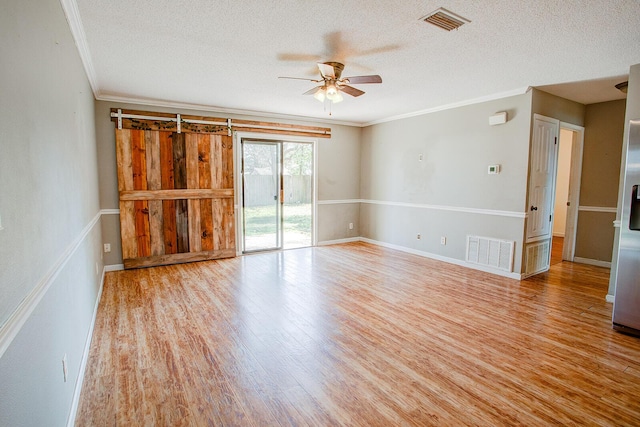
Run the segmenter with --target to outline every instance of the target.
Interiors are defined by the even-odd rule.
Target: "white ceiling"
[[[261,113],[310,117],[344,123],[363,124],[526,91],[530,85],[586,104],[624,98],[612,85],[625,80],[630,66],[640,62],[640,0],[413,0],[391,1],[350,0],[218,0],[62,0],[97,98],[163,105],[190,106],[213,111]],[[301,95],[315,84],[299,80],[277,79],[281,76],[318,78],[316,61],[344,61],[346,75],[381,74],[383,84],[353,85],[367,92],[356,99],[345,95],[345,101],[333,106],[331,116],[314,97]],[[448,32],[419,20],[441,6],[472,21],[455,31]]]

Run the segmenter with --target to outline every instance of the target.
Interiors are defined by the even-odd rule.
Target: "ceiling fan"
[[[321,102],[328,100],[333,103],[337,103],[343,100],[342,92],[357,97],[366,93],[348,84],[359,84],[382,83],[382,78],[378,75],[357,76],[349,77],[341,77],[344,65],[338,62],[326,62],[324,63],[317,63],[322,79],[312,79],[292,77],[281,77],[279,78],[305,80],[321,84],[304,93],[304,95],[313,95],[315,99]]]

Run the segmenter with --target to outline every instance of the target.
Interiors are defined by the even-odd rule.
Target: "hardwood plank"
[[[235,127],[240,125],[250,127],[255,129],[261,127],[276,127],[282,129],[292,129],[305,130],[310,132],[315,131],[319,133],[331,132],[331,128],[308,126],[304,126],[288,124],[264,122],[260,121],[238,120],[237,119],[232,121]]]
[[[210,155],[211,177],[211,189],[220,189],[225,188],[223,178],[224,170],[221,166],[224,160],[223,157],[222,136],[217,135],[210,137],[211,145]]]
[[[223,249],[219,250],[170,254],[158,256],[151,256],[143,258],[133,259],[128,259],[124,260],[124,264],[125,268],[135,268],[159,266],[193,262],[207,260],[234,257],[236,256],[235,249]]]
[[[192,199],[215,198],[233,198],[234,194],[233,189],[177,189],[173,190],[154,190],[140,191],[136,190],[130,191],[121,191],[120,200],[128,201],[143,200],[169,200]]]
[[[132,168],[131,145],[131,130],[116,130],[116,157],[118,176],[118,191],[132,190],[134,189]]]
[[[131,131],[132,169],[134,190],[147,190],[147,176],[145,135],[145,131]],[[138,257],[149,256],[151,252],[149,222],[149,206],[147,201],[139,200],[134,201],[135,217],[135,229]]]
[[[138,257],[138,245],[136,233],[136,208],[134,204],[136,202],[128,201],[119,201],[121,238],[122,254],[124,260]]]
[[[640,339],[615,332],[611,327],[611,305],[604,301],[608,286],[608,269],[564,262],[552,266],[549,272],[520,282],[363,243],[355,243],[251,255],[221,260],[107,273],[89,357],[76,425],[135,424],[173,424],[180,415],[186,425],[635,425],[640,421],[640,363]]]
[[[185,134],[185,150],[186,180],[186,188],[193,189],[199,189],[199,175],[198,158],[199,154],[198,149],[198,141],[200,135],[194,134]]]
[[[225,248],[230,249],[236,247],[235,242],[235,208],[233,199],[222,200],[223,211],[225,216]],[[232,189],[234,188],[234,176],[233,153],[233,139],[230,135],[226,137],[223,137],[223,147],[225,151],[224,155],[223,168],[226,170],[225,175],[225,185]]]
[[[174,187],[173,143],[172,134],[169,132],[160,132],[160,151],[161,173],[161,188],[165,191],[171,191]],[[162,206],[163,234],[163,241],[165,250],[164,254],[173,254],[177,253],[176,215],[175,206],[175,201],[162,199]]]
[[[221,140],[222,158],[221,166],[223,171],[223,188],[227,188],[234,189],[234,182],[233,151],[233,138],[230,136],[221,136],[220,139]]]
[[[327,138],[331,138],[331,134],[329,133],[308,132],[304,131],[300,131],[285,129],[272,129],[249,126],[233,126],[233,130],[237,132],[257,132],[265,134],[284,135],[306,137]]]
[[[213,233],[212,239],[213,241],[213,249],[217,250],[226,249],[226,226],[225,222],[224,209],[222,199],[213,199],[212,202]]]
[[[207,135],[201,135],[198,139],[198,168],[199,172],[198,176],[200,189],[211,189],[211,164],[210,160],[211,146],[211,137]],[[200,200],[200,221],[201,249],[206,251],[213,250],[213,220],[212,201],[208,198]]]
[[[562,256],[564,241],[564,237],[553,236],[552,239],[551,257],[550,261],[550,265],[554,265],[563,261]]]
[[[224,233],[223,231],[224,238],[224,242],[223,247],[226,249],[235,249],[235,210],[234,203],[233,199],[222,199],[221,201],[223,218],[224,222]]]
[[[147,186],[148,190],[162,190],[162,185],[161,175],[162,170],[160,156],[160,132],[145,131],[146,158],[147,174]],[[163,228],[164,230],[162,202],[158,200],[152,200],[148,202],[149,214],[149,225],[150,247],[151,255],[160,255],[165,254]]]
[[[186,157],[186,153],[185,134],[179,133],[172,133],[173,145],[174,182],[174,188],[179,189],[187,189]],[[178,199],[175,201],[176,215],[176,229],[177,253],[184,253],[189,251],[188,220],[188,204],[186,199]]]
[[[189,252],[202,252],[201,229],[201,200],[188,200],[188,226],[189,248]]]
[[[187,188],[192,189],[199,189],[199,161],[198,142],[200,135],[191,133],[187,133],[185,137],[186,176],[187,180]],[[201,219],[200,208],[200,200],[188,200],[188,226],[189,252],[202,252],[200,224]]]

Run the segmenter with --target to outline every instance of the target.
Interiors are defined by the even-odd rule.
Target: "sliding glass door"
[[[244,252],[249,252],[311,246],[313,241],[312,231],[313,217],[313,143],[260,140],[243,138],[242,142],[243,214],[243,230]]]
[[[244,252],[278,249],[282,247],[281,232],[280,175],[280,151],[280,144],[276,142],[243,140],[242,147],[243,171],[243,212]]]
[[[313,184],[313,148],[312,143],[282,142],[283,197],[283,244],[285,248],[312,246]]]

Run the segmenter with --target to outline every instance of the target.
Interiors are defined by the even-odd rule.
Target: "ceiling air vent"
[[[436,26],[445,30],[450,31],[458,28],[464,24],[471,22],[467,19],[453,13],[443,8],[441,8],[421,18],[421,20]]]

